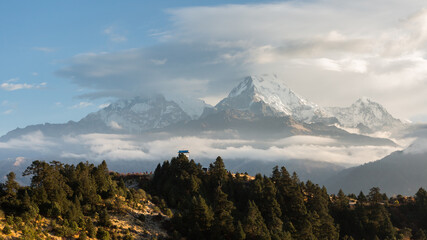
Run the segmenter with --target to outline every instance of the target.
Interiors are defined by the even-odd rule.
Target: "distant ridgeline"
[[[23,173],[32,177],[30,186],[20,186],[15,180],[15,175],[12,171],[0,188],[0,204],[1,208],[0,225],[0,238],[39,239],[58,237],[85,239],[89,238],[109,239],[273,239],[426,239],[427,219],[427,192],[421,188],[414,197],[400,196],[389,198],[376,187],[372,187],[366,197],[363,192],[346,195],[341,191],[336,195],[328,195],[327,189],[309,181],[301,182],[296,174],[289,174],[285,167],[274,167],[270,177],[257,174],[254,178],[245,174],[227,172],[220,156],[206,170],[182,153],[170,160],[158,165],[153,174],[120,174],[109,171],[105,161],[97,166],[86,162],[75,165],[65,165],[59,162],[34,161]]]

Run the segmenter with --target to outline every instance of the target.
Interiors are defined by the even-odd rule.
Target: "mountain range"
[[[150,97],[136,97],[132,99],[121,99],[98,111],[90,114],[77,122],[71,121],[64,124],[42,124],[29,126],[22,129],[18,128],[8,133],[0,139],[4,141],[11,138],[30,132],[38,130],[49,136],[58,136],[73,133],[122,133],[141,134],[151,130],[164,128],[176,125],[182,126],[191,121],[206,120],[217,114],[222,114],[224,118],[237,119],[250,122],[262,118],[282,118],[289,126],[294,125],[300,132],[310,132],[304,127],[308,124],[312,125],[321,123],[326,126],[335,126],[358,128],[370,132],[394,129],[403,126],[402,122],[389,114],[386,109],[379,104],[367,98],[361,98],[349,107],[345,108],[332,107],[324,108],[301,97],[285,85],[274,75],[248,76],[234,88],[227,97],[221,100],[216,106],[212,107],[200,99],[182,98],[168,99],[161,95],[157,95]]]
[[[26,140],[33,132],[52,142],[48,155],[36,149],[23,149],[27,159],[35,158],[52,157],[63,160],[71,156],[74,160],[95,155],[86,155],[84,151],[93,151],[97,153],[105,153],[110,146],[124,156],[130,148],[134,156],[130,160],[145,162],[142,158],[153,150],[143,146],[146,141],[158,142],[167,138],[186,137],[200,139],[228,139],[232,144],[215,144],[214,148],[220,152],[224,150],[248,149],[258,151],[276,151],[279,157],[274,160],[266,161],[237,157],[229,160],[230,169],[242,172],[247,171],[262,170],[264,174],[269,174],[273,164],[278,165],[285,164],[292,171],[297,171],[303,179],[315,179],[330,186],[334,191],[339,188],[352,191],[359,189],[350,184],[351,180],[361,178],[353,184],[367,182],[366,186],[372,185],[376,178],[368,178],[361,174],[357,175],[358,169],[374,169],[378,163],[371,163],[358,167],[341,170],[348,167],[357,166],[358,162],[340,162],[316,161],[318,154],[323,155],[323,160],[329,156],[336,158],[338,149],[348,159],[367,148],[378,148],[382,157],[390,153],[390,149],[403,149],[394,138],[374,137],[376,132],[416,131],[391,115],[383,106],[365,97],[358,99],[350,107],[322,107],[302,97],[286,86],[282,80],[273,75],[260,75],[245,77],[227,96],[214,106],[208,105],[204,101],[185,96],[177,97],[158,95],[128,99],[121,99],[98,111],[88,115],[77,122],[71,121],[61,124],[39,124],[13,130],[0,138],[0,146]],[[300,157],[288,153],[297,143],[300,148],[299,152],[319,144],[325,152],[311,152],[309,157]],[[91,145],[82,147],[71,153],[66,149],[60,147],[55,142],[71,143],[75,144],[83,140],[88,141]],[[117,137],[113,140],[125,146],[107,145],[101,141],[90,140],[95,136],[101,138]],[[0,158],[14,160],[13,153],[16,148],[0,152]],[[131,171],[135,169],[130,163],[128,167],[115,162],[110,165],[124,171]],[[307,142],[293,143],[301,135],[315,141],[313,143]],[[381,160],[381,162],[392,162],[400,153],[395,153]],[[199,146],[197,142],[182,144],[192,150]],[[198,161],[211,161],[204,156],[199,156]],[[134,139],[130,144],[123,141],[129,138]],[[146,166],[156,165],[150,159]]]

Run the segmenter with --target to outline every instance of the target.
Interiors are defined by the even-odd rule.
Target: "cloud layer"
[[[48,84],[45,82],[43,82],[39,84],[18,83],[16,82],[20,79],[16,78],[12,78],[0,84],[0,88],[7,91],[13,91],[25,89],[39,89],[44,87]]]
[[[0,149],[21,152],[21,156],[6,156],[17,158],[17,162],[30,158],[34,155],[55,156],[64,159],[70,159],[99,161],[105,159],[111,161],[129,160],[150,161],[160,162],[176,155],[179,149],[189,149],[194,160],[209,159],[219,156],[229,160],[236,159],[256,160],[265,162],[287,160],[311,160],[332,163],[344,166],[353,166],[380,159],[392,152],[401,149],[397,147],[365,146],[342,146],[335,140],[330,138],[309,136],[295,136],[269,142],[252,141],[226,138],[222,139],[214,138],[207,133],[202,137],[169,137],[165,136],[160,139],[153,138],[149,139],[130,135],[108,134],[87,134],[68,136],[64,136],[60,138],[48,138],[38,131],[24,136],[0,143]],[[28,152],[28,156],[22,155],[22,151]]]
[[[348,2],[333,0],[304,1],[293,1],[279,3],[248,5],[227,5],[212,7],[193,7],[168,10],[173,26],[168,32],[168,38],[159,40],[159,44],[149,47],[110,53],[84,53],[76,56],[56,73],[93,92],[82,97],[127,97],[160,92],[167,94],[171,92],[216,100],[225,95],[244,76],[252,74],[275,73],[298,93],[323,106],[347,105],[361,96],[368,96],[382,103],[394,114],[404,119],[427,114],[427,107],[424,103],[427,95],[427,59],[427,10],[423,9],[425,2],[416,0],[402,1],[367,0]]]

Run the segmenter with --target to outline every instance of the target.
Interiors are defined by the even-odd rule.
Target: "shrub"
[[[128,234],[124,236],[123,239],[124,240],[134,240],[134,237],[132,235]]]
[[[104,240],[108,240],[110,239],[110,235],[108,231],[107,232],[104,228],[100,227],[102,228],[99,228],[96,235],[97,239]]]
[[[11,230],[9,226],[7,225],[3,228],[2,232],[3,234],[8,235],[11,233]]]
[[[87,238],[87,236],[85,232],[81,232],[83,233],[80,233],[78,240],[86,240]]]

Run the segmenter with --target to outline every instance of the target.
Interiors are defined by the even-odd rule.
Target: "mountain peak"
[[[362,97],[354,102],[350,107],[338,107],[328,108],[328,111],[335,117],[336,117],[341,124],[346,127],[357,127],[361,125],[365,126],[374,131],[385,130],[392,129],[402,124],[401,120],[396,119],[380,104],[372,100],[367,97]]]
[[[284,90],[289,88],[276,77],[278,76],[274,74],[270,75],[268,74],[264,74],[262,75],[252,75],[245,77],[243,81],[238,84],[230,93],[227,97],[235,97],[241,94],[246,91],[254,91],[258,92],[264,90],[262,89],[267,89]]]
[[[227,97],[217,104],[217,108],[221,110],[227,109],[250,110],[259,113],[280,116],[291,116],[298,120],[308,122],[312,121],[315,118],[323,117],[322,110],[317,105],[306,100],[298,95],[285,85],[283,81],[273,74],[271,75],[263,74],[265,75],[256,75],[248,76],[233,89]]]
[[[374,101],[369,98],[364,96],[355,101],[351,106],[354,109],[368,108],[372,110],[375,109],[383,113],[387,113],[388,114],[387,110],[380,104]]]
[[[191,118],[176,102],[167,100],[163,95],[155,95],[147,98],[141,97],[135,97],[131,99],[122,99],[115,102],[97,112],[89,114],[87,117],[83,118],[80,122],[101,122],[113,129],[133,133],[139,133],[151,129],[164,127],[174,123],[191,120]]]
[[[360,103],[368,104],[372,102],[371,99],[365,96],[364,96],[360,98],[355,102]]]

